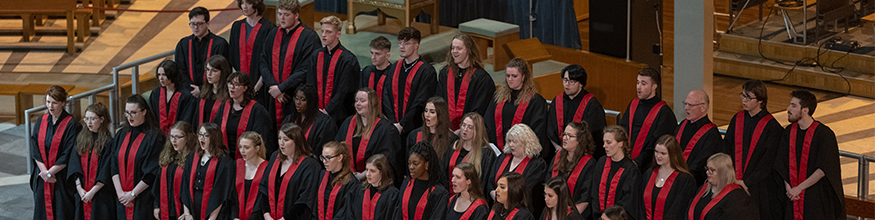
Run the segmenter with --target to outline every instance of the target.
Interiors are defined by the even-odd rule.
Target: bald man
[[[715,125],[709,119],[707,114],[709,109],[710,101],[708,94],[704,90],[699,89],[689,92],[684,102],[685,118],[674,132],[675,137],[677,138],[691,173],[695,178],[698,186],[702,186],[707,178],[706,173],[706,163],[708,158],[714,154],[720,152],[721,135]]]

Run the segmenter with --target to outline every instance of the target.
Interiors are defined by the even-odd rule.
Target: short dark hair
[[[564,76],[567,71],[568,75],[568,78],[574,81],[578,81],[581,85],[585,87],[587,83],[587,78],[588,78],[587,74],[585,70],[582,66],[575,64],[567,66],[563,69],[560,75],[560,78],[564,77]]]
[[[156,68],[156,75],[157,73],[157,69],[159,68],[163,68],[166,76],[178,89],[182,80],[177,64],[172,60],[163,60]]]
[[[603,213],[610,219],[613,220],[626,220],[630,219],[630,218],[625,210],[622,206],[618,206],[617,205],[606,208]]]
[[[189,19],[191,19],[199,15],[203,15],[204,17],[205,22],[209,22],[210,20],[210,16],[209,11],[205,8],[201,6],[200,6],[193,8],[190,12],[188,16]]]
[[[638,73],[639,76],[646,76],[651,78],[652,83],[657,85],[656,94],[656,98],[661,98],[661,92],[662,88],[661,81],[661,75],[659,71],[651,67],[647,66],[647,67],[642,68]]]
[[[371,41],[369,45],[370,48],[381,50],[391,50],[391,43],[386,37],[382,36],[378,36]]]
[[[242,103],[238,103],[242,106],[245,106],[249,104],[249,102],[255,98],[255,92],[253,86],[253,84],[250,79],[248,74],[240,71],[235,71],[228,76],[227,82],[229,83],[236,79],[240,85],[247,87],[243,94],[243,98]],[[233,104],[234,100],[229,98]]]
[[[242,9],[242,5],[244,2],[252,5],[253,9],[255,9],[257,13],[257,15],[262,15],[266,8],[266,6],[263,1],[264,0],[237,0],[237,6]]]
[[[67,92],[64,88],[57,85],[52,85],[51,87],[47,88],[46,92],[46,96],[50,97],[56,101],[59,102],[67,102],[68,93]]]
[[[791,93],[791,97],[796,98],[798,98],[800,101],[801,108],[808,108],[809,110],[808,115],[812,117],[814,113],[817,106],[817,99],[815,95],[810,92],[809,91],[800,89],[801,90],[796,90],[792,92]]]
[[[405,27],[405,28],[401,30],[398,34],[398,38],[397,36],[398,41],[415,40],[416,42],[420,42],[421,40],[421,32],[417,29],[413,27]]]
[[[742,86],[743,92],[748,92],[753,93],[756,99],[762,102],[760,107],[763,109],[766,109],[768,98],[767,89],[765,85],[762,81],[758,80],[747,80]]]

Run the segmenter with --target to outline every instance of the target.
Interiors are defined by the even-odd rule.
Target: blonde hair
[[[716,169],[715,176],[717,180],[717,183],[714,183],[715,187],[721,189],[727,185],[735,182],[736,178],[734,169],[731,157],[724,153],[718,153],[709,157],[707,161],[708,163],[712,163]]]
[[[239,144],[240,140],[246,139],[252,141],[253,145],[258,147],[257,151],[257,156],[258,156],[262,159],[266,159],[266,150],[264,144],[264,142],[261,136],[261,135],[256,132],[252,131],[248,131],[243,133],[237,141],[238,141],[238,143],[237,147],[239,148],[242,146]]]
[[[329,25],[335,27],[336,31],[341,31],[342,29],[342,21],[337,17],[333,15],[322,18],[320,21],[320,23],[323,27],[323,29],[325,25]]]
[[[526,61],[520,58],[514,58],[507,63],[506,68],[516,68],[521,74],[521,78],[523,76],[522,87],[516,100],[512,100],[516,106],[522,103],[527,103],[537,92],[537,90],[532,73]],[[503,83],[499,86],[494,95],[494,98],[497,103],[502,103],[511,98],[511,92],[512,90],[507,83],[506,78]]]
[[[603,130],[604,135],[605,134],[610,133],[614,136],[614,141],[623,143],[622,144],[622,148],[624,155],[624,157],[630,157],[631,153],[631,148],[629,144],[629,138],[626,131],[623,127],[616,125],[612,125],[607,127]]]
[[[538,138],[529,126],[525,124],[521,123],[513,126],[508,130],[506,137],[506,143],[510,143],[512,138],[519,141],[525,146],[525,151],[526,157],[534,157],[539,155],[542,149]],[[504,147],[504,153],[509,153],[510,155],[511,151],[510,147]]]
[[[360,92],[364,92],[367,94],[368,102],[368,115],[366,115],[367,125],[369,126],[364,126],[365,123],[362,123],[362,117],[354,117],[353,120],[356,120],[356,127],[354,133],[354,137],[359,137],[365,135],[370,136],[371,130],[378,117],[382,117],[381,109],[382,109],[380,102],[379,96],[374,89],[366,87],[358,90],[356,93]]]
[[[478,174],[482,174],[483,170],[481,170],[482,166],[482,157],[483,149],[488,149],[488,153],[492,153],[492,150],[488,144],[489,142],[485,127],[484,119],[477,112],[470,112],[463,115],[462,121],[467,118],[469,118],[473,121],[474,133],[471,141],[472,143],[472,149],[466,156],[468,163],[471,163],[476,169]],[[467,142],[463,139],[459,138],[453,146],[453,150],[462,150]]]

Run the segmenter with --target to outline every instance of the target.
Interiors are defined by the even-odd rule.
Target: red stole
[[[495,118],[494,118],[496,130],[496,137],[497,147],[501,150],[503,150],[504,144],[504,139],[503,116],[502,118],[504,105],[507,104],[507,100],[497,104],[495,110]],[[519,106],[517,106],[512,122],[511,126],[521,123],[521,122],[529,103],[527,102],[521,102]]]
[[[477,208],[481,206],[485,206],[486,202],[482,199],[478,199],[471,204],[469,206],[463,214],[459,219],[460,220],[469,220],[471,216],[476,209]],[[449,201],[452,201],[456,195],[455,194],[450,197]],[[448,209],[454,209],[454,207],[450,206],[449,205]]]
[[[199,118],[198,116],[199,121],[197,122],[202,123],[211,122],[212,120],[216,115],[221,105],[218,100],[214,101],[211,108],[210,113],[205,120],[203,111],[207,100],[201,99],[199,101],[199,111],[198,109]]]
[[[49,114],[44,114],[40,127],[40,131],[38,135],[38,145],[41,158],[47,169],[52,167],[57,159],[57,156],[62,139],[67,127],[67,123],[74,117],[68,116],[62,119],[57,131],[54,132],[48,155],[46,151],[46,137],[45,137],[48,127],[54,125],[49,125],[49,120],[52,116]],[[53,211],[53,195],[54,183],[44,182],[44,202],[46,206],[46,215],[48,220],[54,219]]]
[[[802,153],[798,161],[797,160],[796,150],[798,146],[796,143],[797,139],[798,123],[794,123],[791,125],[789,149],[789,175],[791,188],[797,186],[807,179],[808,174],[807,174],[809,158],[809,154],[812,140],[816,129],[820,123],[815,120],[809,127],[805,134],[802,146]],[[799,200],[793,201],[793,211],[794,219],[799,220],[804,218],[805,189],[799,193]]]
[[[160,90],[159,111],[159,117],[160,127],[163,133],[167,134],[169,132],[170,128],[176,120],[179,100],[181,93],[175,91],[170,101],[170,109],[167,109],[166,92],[166,88],[161,86]]]
[[[399,74],[403,64],[404,60],[402,59],[397,62],[395,70],[393,75],[392,82],[392,91],[393,99],[392,101],[394,109],[395,118],[396,122],[400,122],[402,117],[406,111],[406,107],[408,102],[411,88],[412,81],[415,77],[419,69],[423,62],[419,61],[414,65],[406,79],[404,92],[403,97],[403,101],[400,109],[399,110],[398,95],[398,84]]]
[[[450,160],[449,163],[449,172],[450,172],[449,176],[450,178],[448,179],[452,179],[452,172],[457,162],[457,159],[460,154],[461,150],[454,150]],[[449,190],[450,194],[454,194],[452,187],[448,187],[450,188]],[[467,154],[465,158],[463,158],[462,162],[466,162],[467,160]],[[454,146],[454,148],[458,143],[457,141]]]
[[[244,108],[241,116],[238,123],[235,136],[238,138],[246,131],[253,106],[257,101],[251,100]],[[228,120],[229,122],[229,113],[233,106],[230,99],[226,100],[221,123],[221,129],[223,136],[224,145],[227,147],[231,145],[228,144],[227,125]],[[234,158],[240,158],[241,156],[239,151],[235,149],[228,149],[236,152]]]
[[[82,167],[84,179],[83,183],[83,188],[86,192],[90,191],[95,184],[98,164],[98,155],[93,151],[86,155],[80,155],[80,163]],[[86,202],[88,203],[83,202],[84,218],[86,220],[91,220],[91,212],[92,202]],[[60,139],[56,139],[59,140],[60,143]]]
[[[161,211],[161,220],[171,220],[169,216],[169,201],[167,189],[169,184],[167,178],[167,166],[162,167],[160,184],[160,191]],[[177,166],[174,173],[174,194],[173,203],[174,203],[177,216],[181,214],[181,203],[179,198],[181,182],[183,172],[182,167]]]
[[[119,167],[119,173],[122,190],[126,192],[133,190],[135,186],[134,179],[134,175],[135,171],[134,168],[137,154],[140,147],[145,136],[145,133],[140,133],[136,138],[128,151],[128,146],[127,148],[131,135],[129,131],[125,137],[121,146],[120,147],[118,155]],[[131,201],[132,205],[131,207],[125,207],[126,219],[133,219],[134,210],[133,201]]]
[[[335,202],[337,195],[339,191],[342,186],[336,184],[333,186],[329,196],[329,200],[326,208],[324,203],[325,203],[324,193],[328,184],[329,175],[329,171],[325,171],[321,182],[319,187],[318,194],[318,207],[317,211],[319,220],[332,220],[334,216],[334,210]]]
[[[504,159],[495,176],[496,176],[494,181],[496,181],[496,183],[500,176],[500,175],[504,173],[504,171],[507,167],[510,161],[513,157],[512,155],[507,155]],[[522,175],[523,174],[525,170],[527,165],[531,159],[530,157],[527,157],[521,161],[513,171]]]
[[[512,220],[517,212],[520,211],[517,209],[513,209],[505,219],[506,220]],[[488,215],[487,220],[492,220],[495,214],[495,210],[491,210],[489,216]]]
[[[611,169],[611,165],[613,162],[610,157],[607,157],[605,163],[600,180],[599,189],[599,200],[600,206],[598,211],[604,211],[606,207],[614,206],[615,198],[619,181],[624,171],[624,168],[619,168],[617,172],[613,176],[611,180],[610,185],[609,191],[606,191],[606,187],[609,173]]]
[[[655,119],[659,111],[667,103],[660,101],[650,109],[649,113],[646,117],[644,122],[636,137],[632,151],[631,159],[637,158],[644,146],[643,147],[646,137],[647,137]],[[640,99],[636,98],[632,102],[630,106],[630,112],[628,117],[629,133],[631,140],[632,133],[632,129],[635,113],[637,109]]]
[[[416,179],[410,179],[406,187],[405,186],[404,194],[402,202],[402,208],[403,220],[410,220],[408,212],[409,208],[408,202],[409,203],[410,194],[412,193],[413,184]],[[430,192],[434,190],[434,185],[427,190],[423,194],[420,198],[417,204],[416,210],[420,210],[420,212],[414,214],[414,218],[413,219],[417,220],[421,220],[426,207],[428,202],[428,196]]]
[[[688,159],[690,154],[694,147],[697,143],[700,138],[709,130],[716,127],[713,123],[709,123],[704,125],[700,128],[698,130],[690,140],[685,147],[683,152],[684,160]],[[677,134],[676,139],[680,144],[684,131],[685,126],[689,123],[689,120],[684,120],[681,125],[679,129]]]
[[[565,93],[561,93],[554,98],[556,103],[555,108],[556,108],[556,112],[558,131],[557,129],[560,139],[563,135],[565,125],[564,118],[564,99],[563,94]],[[583,113],[585,112],[586,107],[591,99],[595,96],[591,94],[586,94],[581,101],[578,106],[572,119],[573,122],[578,122],[582,120]]]
[[[376,72],[371,72],[369,78],[368,86],[369,84],[369,86],[373,85],[372,89],[375,89],[379,97],[382,97],[382,93],[386,76],[385,74],[381,75],[380,76],[378,80],[377,84],[374,84]]]
[[[369,134],[363,134],[360,141],[357,151],[353,151],[352,147],[353,141],[353,136],[355,129],[357,121],[358,115],[356,115],[349,121],[349,126],[347,130],[345,141],[350,147],[350,152],[355,152],[355,159],[351,165],[352,170],[355,172],[363,172],[365,165],[365,153],[369,143],[370,138],[373,133],[376,126],[379,122],[380,118],[376,118],[370,130]]]
[[[236,175],[235,186],[237,191],[239,216],[234,216],[240,219],[248,219],[251,214],[252,214],[258,193],[259,188],[259,184],[263,176],[263,174],[267,166],[267,161],[263,161],[259,166],[251,183],[248,196],[245,193],[245,162],[242,158],[236,160]]]
[[[317,73],[317,89],[319,102],[318,103],[320,109],[324,109],[327,104],[330,100],[333,93],[334,80],[335,74],[335,68],[337,64],[338,60],[343,51],[344,50],[338,49],[336,53],[332,57],[330,61],[327,78],[327,82],[323,81],[324,67],[324,52],[319,51],[317,58],[316,75]]]
[[[664,215],[665,205],[668,194],[671,190],[671,187],[675,179],[679,173],[678,171],[673,171],[670,175],[665,181],[663,186],[660,191],[658,195],[655,207],[653,206],[652,201],[652,192],[657,180],[656,179],[658,175],[659,169],[655,169],[648,182],[643,196],[646,212],[645,218],[655,220],[662,220]]]
[[[374,220],[375,209],[376,205],[378,202],[381,195],[378,191],[374,196],[373,199],[370,196],[370,188],[369,188],[364,191],[361,213],[362,211],[362,220]]]
[[[294,51],[301,33],[304,28],[297,26],[286,48],[285,56],[284,57],[282,70],[279,69],[280,61],[281,45],[284,33],[283,28],[278,28],[273,42],[272,57],[272,73],[273,77],[278,84],[280,83],[291,74],[294,55]],[[283,120],[283,113],[282,115],[283,104],[277,100],[275,100],[276,113],[275,120],[279,129]]]
[[[195,83],[194,78],[193,55],[193,52],[192,41],[195,36],[193,34],[192,37],[188,42],[188,61],[189,73],[190,79],[192,83]],[[213,42],[213,38],[211,38],[209,42],[208,47],[207,55],[205,61],[208,61],[210,57]],[[204,79],[204,76],[202,76],[201,79]],[[205,71],[203,74],[206,75]]]
[[[455,94],[455,75],[453,71],[454,68],[448,68],[447,81],[447,95],[448,99],[449,113],[451,122],[451,129],[455,130],[459,129],[461,121],[464,111],[469,85],[475,68],[471,67],[464,75],[460,88],[457,101]]]
[[[735,149],[734,153],[736,178],[742,180],[744,176],[744,172],[762,134],[762,131],[768,123],[774,117],[770,114],[764,116],[757,124],[752,137],[747,155],[743,155],[744,123],[745,111],[743,110],[736,114],[735,133]]]
[[[742,188],[736,184],[727,184],[704,208],[699,216],[698,220],[704,219],[707,213],[718,203],[730,192],[736,189]],[[689,208],[688,215],[688,220],[696,220],[694,212],[695,212],[695,208],[698,202],[703,196],[709,187],[707,186],[703,186],[696,195],[691,204]]]
[[[207,170],[204,182],[204,186],[202,196],[200,214],[201,220],[207,219],[207,217],[211,214],[207,212],[210,192],[211,193],[216,171],[216,167],[218,163],[218,158],[213,157],[208,160],[209,165]],[[200,156],[195,152],[193,156],[193,163],[191,168],[190,179],[191,182],[189,187],[191,195],[192,202],[194,203],[194,192],[193,187],[195,182],[196,172],[198,165],[196,164],[200,163]]]
[[[248,72],[246,74],[252,74],[250,69],[250,65],[252,60],[252,56],[253,48],[258,32],[261,26],[261,23],[257,23],[253,28],[250,33],[248,37],[246,31],[247,23],[244,21],[241,25],[240,30],[239,41],[240,63],[240,71]]]
[[[573,170],[568,178],[567,184],[571,193],[574,194],[574,189],[579,178],[580,174],[587,163],[593,158],[592,155],[585,155],[581,157],[574,170]],[[557,154],[554,158],[551,177],[556,177],[558,174],[558,165],[560,161],[561,154]]]
[[[290,165],[285,174],[283,174],[279,195],[276,194],[275,189],[276,175],[280,168],[282,162],[279,158],[279,153],[270,170],[268,186],[269,211],[272,218],[277,219],[282,218],[284,214],[283,212],[287,189],[290,180],[293,175],[306,156],[299,156],[298,162]]]

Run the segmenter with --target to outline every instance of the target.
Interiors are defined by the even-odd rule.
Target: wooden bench
[[[870,219],[875,218],[875,201],[869,200],[859,200],[853,197],[845,196],[845,204],[846,214],[848,215]]]
[[[67,36],[67,50],[68,54],[73,55],[76,49],[74,39],[75,32],[74,29],[74,20],[76,9],[76,0],[40,0],[38,4],[31,1],[11,0],[0,1],[0,15],[20,15],[23,21],[22,36],[22,41],[29,42],[35,33],[34,16],[41,15],[56,15],[58,14],[66,16]]]

